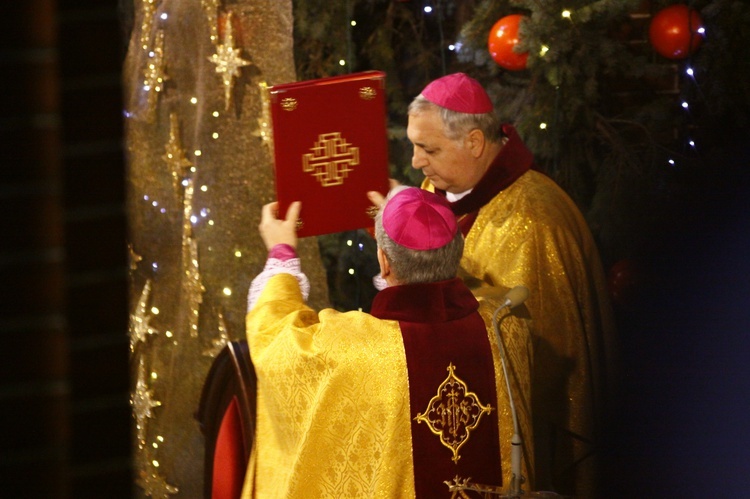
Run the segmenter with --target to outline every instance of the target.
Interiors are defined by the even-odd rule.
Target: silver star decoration
[[[198,242],[193,236],[191,217],[192,213],[192,203],[194,192],[194,179],[187,179],[185,185],[183,205],[182,264],[183,269],[181,282],[183,290],[186,294],[189,307],[189,317],[190,337],[198,337],[199,311],[205,289],[203,285],[200,270],[198,250]]]
[[[158,331],[149,324],[152,317],[148,312],[148,305],[151,289],[151,281],[147,279],[134,312],[130,316],[129,333],[130,331],[130,349],[132,354],[135,350],[135,347],[138,342],[144,342],[149,335],[156,334]]]
[[[170,127],[169,140],[165,148],[165,153],[161,158],[166,162],[172,177],[174,187],[179,193],[182,180],[193,165],[187,158],[181,143],[179,122],[176,113],[170,113]]]
[[[171,495],[177,494],[180,491],[178,487],[168,484],[166,480],[158,471],[159,464],[155,457],[146,451],[146,457],[144,461],[148,464],[138,472],[137,484],[144,490],[146,496],[158,499],[166,499]]]
[[[131,396],[131,405],[133,408],[133,415],[136,421],[137,439],[140,447],[143,448],[145,444],[145,440],[147,419],[154,416],[152,409],[161,406],[161,402],[154,399],[153,390],[150,389],[147,382],[147,375],[143,359],[141,359],[139,363],[136,386],[134,391]]]
[[[209,57],[210,61],[216,64],[216,72],[221,74],[225,92],[225,110],[229,109],[234,82],[235,77],[239,75],[241,68],[252,64],[240,56],[241,49],[234,48],[234,40],[232,24],[232,15],[230,12],[227,16],[224,41],[216,46],[216,53]]]
[[[227,344],[230,340],[227,330],[225,321],[222,312],[218,312],[218,326],[219,336],[211,341],[212,346],[204,351],[202,355],[215,358]]]

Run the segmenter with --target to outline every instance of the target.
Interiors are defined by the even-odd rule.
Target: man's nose
[[[419,152],[415,147],[413,152],[412,159],[412,167],[418,170],[425,167],[428,163],[426,158],[424,154]]]

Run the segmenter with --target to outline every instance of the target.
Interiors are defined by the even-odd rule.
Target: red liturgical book
[[[388,147],[386,131],[385,74],[377,70],[359,73],[273,86],[269,88],[274,150],[276,193],[279,204],[279,217],[283,218],[289,205],[295,201],[302,201],[298,237],[305,237],[373,227],[374,222],[370,212],[372,205],[365,195],[367,191],[376,190],[385,195],[388,190]]]

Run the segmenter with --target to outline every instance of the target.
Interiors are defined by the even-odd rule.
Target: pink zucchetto
[[[493,105],[488,95],[479,82],[463,73],[454,73],[434,80],[425,87],[421,94],[427,100],[439,106],[458,112],[476,114],[488,113],[493,111]]]
[[[413,250],[430,250],[440,248],[447,244],[455,237],[458,227],[455,217],[446,199],[434,193],[415,187],[408,187],[399,191],[387,200],[382,215],[382,225],[385,232],[395,243]]]

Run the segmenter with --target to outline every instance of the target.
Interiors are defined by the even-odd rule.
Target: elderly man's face
[[[481,176],[474,158],[463,140],[452,140],[445,136],[443,129],[443,123],[437,110],[428,110],[408,117],[407,135],[413,146],[412,166],[416,169],[421,170],[430,181],[434,187],[455,193],[460,193],[474,187]]]

